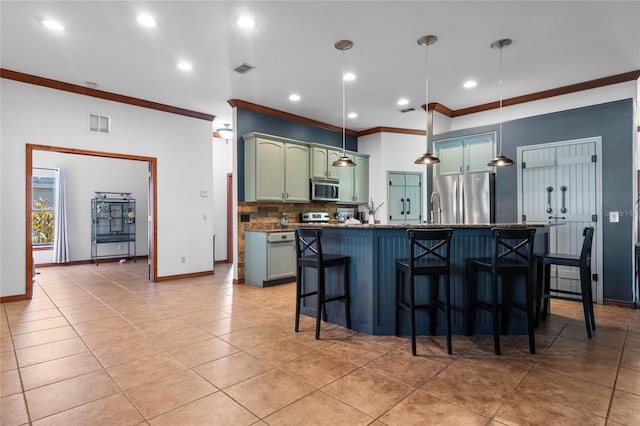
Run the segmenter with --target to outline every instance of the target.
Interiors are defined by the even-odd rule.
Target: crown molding
[[[68,92],[93,97],[134,106],[146,108],[213,122],[215,115],[212,115],[168,105],[146,100],[104,91],[60,81],[0,68],[0,78],[2,78]]]
[[[568,94],[597,88],[639,79],[640,77],[640,70],[636,70],[629,72],[615,75],[593,80],[560,87],[511,98],[504,99],[502,103],[503,107],[515,105]],[[475,113],[482,112],[494,109],[498,109],[500,105],[499,101],[493,102],[452,111],[451,115],[447,115],[452,118]]]
[[[234,108],[239,108],[252,111],[257,112],[276,117],[294,121],[313,126],[318,127],[337,132],[342,132],[342,127],[339,127],[298,115],[293,114],[272,108],[238,99],[231,99],[227,101],[230,106]],[[345,129],[346,134],[358,137],[359,133],[353,130]]]
[[[0,78],[3,78],[102,99],[209,121],[213,121],[217,116],[186,109],[86,87],[6,69],[0,68]],[[636,70],[611,76],[524,95],[502,100],[503,107],[510,106],[568,94],[640,79],[640,70]],[[237,107],[338,132],[343,131],[340,127],[268,107],[237,99],[228,100],[230,107]],[[434,111],[451,118],[487,111],[499,108],[499,101],[488,103],[460,109],[453,110],[439,103],[429,103],[429,110]],[[414,135],[425,135],[424,131],[408,129],[385,127],[376,127],[360,131],[345,129],[345,133],[357,137],[381,132],[409,134]],[[425,110],[425,104],[420,107]]]
[[[427,133],[422,130],[408,129],[402,128],[388,127],[380,126],[382,127],[377,127],[365,130],[358,132],[357,137],[378,133],[390,133],[403,134],[418,135],[423,136]]]

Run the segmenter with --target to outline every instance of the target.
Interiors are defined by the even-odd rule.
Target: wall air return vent
[[[244,74],[250,71],[256,67],[246,63],[242,63],[242,64],[234,68],[234,71],[240,74]]]
[[[89,114],[89,131],[93,133],[108,134],[110,133],[110,117],[101,115],[93,114]]]

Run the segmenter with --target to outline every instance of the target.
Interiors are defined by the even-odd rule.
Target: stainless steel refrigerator
[[[474,174],[439,176],[435,177],[433,183],[433,191],[430,198],[432,213],[431,221],[435,223],[448,224],[472,224],[495,223],[495,173],[472,173]]]

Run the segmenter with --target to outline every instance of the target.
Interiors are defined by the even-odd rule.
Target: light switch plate
[[[619,212],[615,211],[616,212],[609,212],[609,219],[611,223],[615,223],[619,222]]]

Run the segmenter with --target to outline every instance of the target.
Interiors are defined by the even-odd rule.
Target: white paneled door
[[[599,225],[601,200],[601,169],[600,164],[601,138],[593,138],[522,147],[518,149],[519,212],[523,221],[530,222],[545,222],[555,225],[550,228],[550,251],[554,252],[579,255],[583,239],[583,229],[587,226],[593,226],[595,230],[592,252],[592,289],[598,303],[602,303],[601,229]],[[578,269],[552,265],[551,276],[551,286],[570,291],[580,291],[580,278]]]

